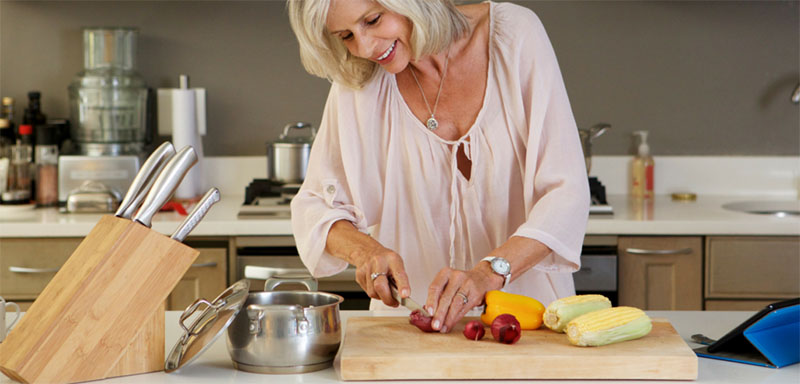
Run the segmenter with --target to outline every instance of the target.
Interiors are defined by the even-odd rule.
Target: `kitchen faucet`
[[[792,102],[796,104],[800,104],[800,84],[799,82],[793,93],[791,99]]]

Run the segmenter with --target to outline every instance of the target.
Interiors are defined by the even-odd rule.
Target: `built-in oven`
[[[617,236],[587,236],[584,240],[581,257],[581,269],[573,274],[576,293],[581,294],[601,294],[609,298],[614,306],[618,306],[618,269]]]
[[[271,268],[276,275],[293,274],[308,274],[307,270],[300,259],[293,238],[289,236],[259,236],[257,237],[238,237],[234,239],[233,244],[236,265],[231,268],[231,279],[235,281],[244,278],[244,270],[247,265]],[[617,236],[587,236],[584,241],[581,258],[581,269],[573,275],[577,294],[601,294],[609,298],[614,306],[618,305],[618,281]],[[318,279],[318,290],[338,294],[344,297],[343,309],[369,309],[369,298],[355,281],[355,268],[351,266],[338,275]],[[258,291],[263,289],[265,281],[260,279],[251,279],[251,291]],[[288,284],[279,289],[303,289]]]
[[[309,274],[299,256],[292,236],[258,236],[256,237],[238,237],[234,239],[233,247],[236,255],[235,259],[236,265],[231,268],[234,281],[245,278],[244,270],[248,266],[264,267],[272,271],[272,275],[288,275]],[[341,305],[341,309],[365,310],[369,308],[369,298],[355,281],[355,267],[349,266],[345,271],[333,276],[317,279],[319,291],[334,293],[344,297],[345,301]],[[266,280],[262,279],[250,279],[250,291],[262,291]],[[278,290],[293,289],[306,289],[296,284],[288,283],[275,288]]]

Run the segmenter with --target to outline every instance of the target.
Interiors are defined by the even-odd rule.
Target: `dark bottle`
[[[36,139],[36,127],[42,125],[46,124],[46,117],[41,110],[41,93],[38,91],[30,91],[28,94],[28,106],[24,111],[21,125],[26,124],[33,126],[32,139],[31,145],[35,147]]]

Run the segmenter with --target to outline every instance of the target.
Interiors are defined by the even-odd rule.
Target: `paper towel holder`
[[[188,75],[182,74],[179,77],[179,88],[159,88],[157,91],[157,109],[158,135],[163,136],[171,136],[173,131],[172,116],[171,112],[173,107],[172,98],[173,90],[181,89],[185,90],[189,88],[190,79]],[[195,97],[196,119],[197,131],[200,136],[205,136],[207,131],[206,128],[206,92],[205,88],[194,88]]]

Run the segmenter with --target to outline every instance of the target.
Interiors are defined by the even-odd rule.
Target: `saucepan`
[[[284,275],[271,276],[267,279],[264,292],[250,292],[241,310],[227,330],[227,342],[228,350],[235,367],[240,370],[259,373],[299,373],[316,371],[331,366],[341,342],[341,327],[339,307],[343,301],[343,297],[330,293],[318,292],[316,280],[308,275]],[[277,291],[273,289],[284,283],[299,283],[309,290]],[[250,278],[258,278],[258,267],[249,267],[245,267],[245,277]]]

